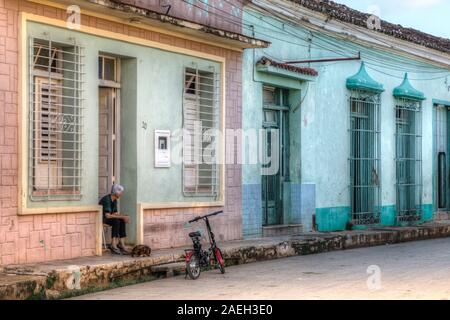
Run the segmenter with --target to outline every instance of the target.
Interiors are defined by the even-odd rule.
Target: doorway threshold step
[[[284,225],[263,226],[263,237],[283,236],[298,235],[302,233],[303,231],[303,226],[300,224],[286,224]]]
[[[437,211],[434,216],[434,220],[437,221],[450,220],[450,212],[448,211]]]

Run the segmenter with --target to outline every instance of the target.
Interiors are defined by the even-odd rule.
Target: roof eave
[[[262,72],[267,74],[279,76],[287,78],[289,78],[302,81],[315,81],[317,76],[318,75],[313,75],[287,70],[274,66],[258,64],[255,69],[259,72]]]
[[[436,36],[411,28],[406,27],[383,20],[380,20],[382,27],[370,29],[366,21],[372,15],[354,9],[343,4],[336,3],[336,1],[321,1],[323,2],[304,0],[288,0],[303,7],[308,10],[318,12],[327,16],[327,19],[333,19],[345,23],[360,27],[372,33],[377,33],[425,47],[429,49],[435,50],[443,53],[450,54],[449,39]]]
[[[179,34],[197,38],[203,41],[207,41],[211,43],[216,43],[222,47],[227,47],[231,49],[264,48],[269,46],[271,42],[246,36],[242,34],[212,27],[183,19],[177,18],[154,11],[127,4],[106,0],[60,0],[57,2],[69,5],[77,4],[83,10],[105,14],[121,19],[126,23],[134,23],[138,29],[140,24],[141,25],[167,30]]]
[[[253,10],[260,11],[264,14],[257,6],[270,9],[279,17],[292,22],[314,32],[322,33],[332,37],[353,42],[369,48],[376,48],[404,56],[409,58],[418,60],[448,69],[450,66],[450,54],[445,52],[430,48],[405,40],[394,37],[393,36],[367,29],[360,26],[356,25],[329,17],[327,14],[307,8],[291,0],[252,0],[255,4],[249,5]]]

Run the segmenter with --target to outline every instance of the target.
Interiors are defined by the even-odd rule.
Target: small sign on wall
[[[166,130],[155,130],[155,168],[167,168],[171,166],[170,143],[170,131]]]

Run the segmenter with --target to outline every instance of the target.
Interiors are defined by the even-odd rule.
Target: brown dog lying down
[[[134,257],[149,257],[151,254],[151,249],[149,246],[145,245],[136,245],[132,250],[131,256]]]

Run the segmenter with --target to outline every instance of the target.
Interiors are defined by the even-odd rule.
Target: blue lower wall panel
[[[242,210],[243,218],[242,216],[243,226],[243,234],[244,238],[258,237],[262,236],[262,191],[261,184],[244,184],[242,187]]]

